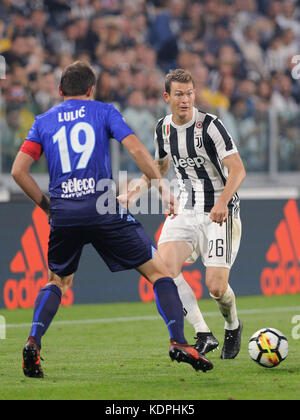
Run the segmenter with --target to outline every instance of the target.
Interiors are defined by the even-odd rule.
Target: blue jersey
[[[113,138],[120,142],[133,132],[124,121],[120,113],[112,105],[94,101],[72,99],[64,102],[54,107],[44,114],[37,116],[26,139],[40,144],[47,159],[50,181],[49,185],[51,216],[53,225],[61,226],[86,225],[102,223],[96,208],[97,199],[104,191],[97,191],[97,183],[103,179],[112,179],[112,175],[109,145],[109,140]]]

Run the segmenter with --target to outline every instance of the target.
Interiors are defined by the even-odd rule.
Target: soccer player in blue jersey
[[[62,103],[36,118],[22,147],[15,160],[12,170],[12,176],[27,196],[43,209],[48,216],[51,228],[49,242],[48,260],[49,268],[49,282],[39,293],[35,303],[32,326],[27,342],[23,350],[23,369],[25,376],[39,378],[44,376],[40,361],[41,339],[49,327],[59,307],[62,297],[71,285],[77,268],[84,245],[91,243],[109,267],[114,272],[135,268],[153,284],[158,310],[168,327],[170,338],[170,359],[190,363],[195,370],[207,371],[213,368],[211,362],[187,344],[184,334],[183,308],[174,282],[141,225],[131,216],[120,211],[116,198],[116,212],[101,215],[97,210],[97,202],[104,192],[97,189],[98,182],[105,179],[112,180],[112,175],[109,148],[109,138],[114,138],[127,149],[143,173],[150,179],[158,179],[158,188],[162,196],[169,195],[170,201],[170,212],[174,210],[174,199],[169,193],[164,185],[159,171],[147,150],[124,121],[120,113],[111,105],[91,100],[96,81],[94,73],[90,66],[81,62],[75,62],[65,69],[61,77],[60,92],[64,99]],[[31,164],[39,159],[43,152],[46,156],[50,178],[49,188],[50,200],[43,193],[30,174]]]

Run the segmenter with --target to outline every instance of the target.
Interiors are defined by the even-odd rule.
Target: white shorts
[[[184,213],[180,214],[175,218],[168,217],[164,224],[158,245],[168,242],[186,242],[191,248],[191,254],[186,262],[193,263],[201,256],[203,264],[207,267],[214,267],[231,268],[237,255],[239,249],[242,229],[240,217],[229,216],[228,220],[221,227],[219,224],[212,222],[208,213],[203,214],[194,212],[193,210],[185,210]]]

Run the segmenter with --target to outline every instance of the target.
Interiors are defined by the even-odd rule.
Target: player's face
[[[164,95],[165,100],[170,106],[173,117],[174,122],[178,124],[184,124],[190,121],[193,117],[193,109],[195,101],[195,90],[192,82],[187,83],[173,82],[172,81],[170,94],[166,93]]]

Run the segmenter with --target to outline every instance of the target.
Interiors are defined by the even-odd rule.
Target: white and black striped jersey
[[[173,162],[175,171],[178,179],[180,191],[180,207],[183,209],[195,209],[200,212],[209,213],[213,207],[224,188],[228,175],[228,171],[222,162],[225,157],[238,152],[233,140],[217,116],[200,111],[194,108],[194,112],[193,119],[187,124],[180,126],[175,125],[172,119],[172,114],[167,116],[159,121],[156,127],[155,137],[156,155],[156,160],[163,160],[169,156]],[[230,213],[236,214],[239,210],[239,197],[236,193],[229,204]]]

